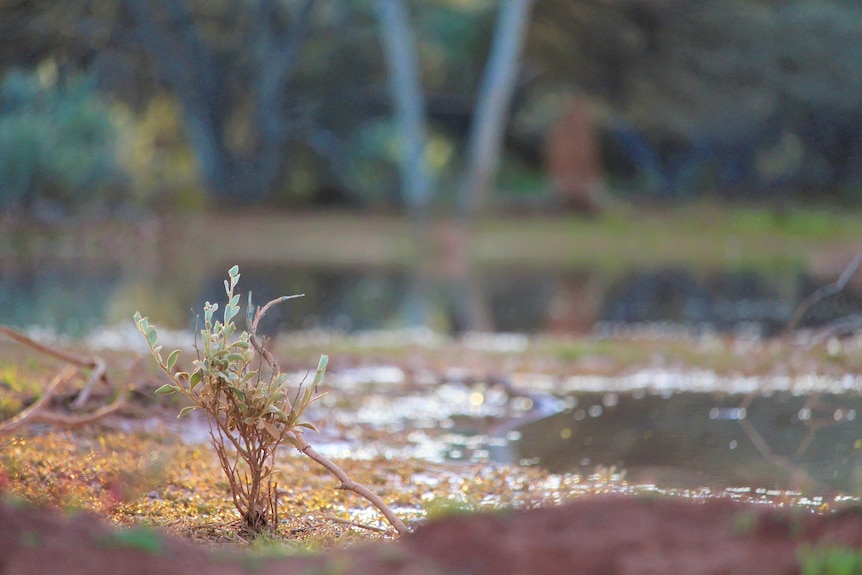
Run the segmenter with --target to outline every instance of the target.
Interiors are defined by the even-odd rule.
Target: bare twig
[[[757,430],[747,418],[737,419],[737,422],[748,437],[754,447],[761,456],[769,463],[787,472],[789,477],[797,478],[796,480],[811,484],[817,484],[817,482],[800,467],[794,463],[790,458],[775,454],[761,434]],[[739,407],[744,410],[749,410],[755,398],[759,396],[759,392],[753,392],[746,395]]]
[[[409,529],[395,514],[387,504],[376,494],[363,485],[356,482],[352,479],[336,464],[318,452],[309,444],[305,440],[300,429],[287,430],[292,436],[299,451],[321,465],[338,478],[341,484],[338,488],[355,492],[369,501],[379,510],[400,535],[408,533]],[[304,293],[290,296],[283,296],[272,300],[262,307],[257,307],[249,332],[251,343],[270,366],[274,373],[279,373],[279,367],[277,362],[270,352],[263,347],[257,339],[256,332],[260,321],[272,306],[290,299],[304,296]],[[366,528],[370,527],[354,524]]]
[[[106,363],[102,358],[95,356],[85,356],[49,347],[34,340],[17,330],[0,325],[0,333],[16,341],[45,354],[80,367],[92,370],[89,380],[71,405],[72,409],[78,410],[85,404],[89,397],[93,386],[97,381],[102,381],[109,385],[106,370]]]
[[[0,434],[6,433],[10,433],[16,429],[30,423],[35,423],[34,419],[38,416],[47,403],[60,391],[64,385],[73,378],[77,370],[70,366],[66,366],[58,373],[43,392],[37,401],[23,410],[16,416],[0,424]]]
[[[341,483],[339,489],[353,491],[368,500],[379,510],[400,535],[408,534],[411,530],[400,520],[386,503],[376,494],[363,485],[354,481],[336,464],[318,452],[309,444],[298,430],[293,432],[299,451],[318,463],[332,473]]]
[[[853,259],[844,270],[837,281],[831,284],[822,287],[816,290],[807,297],[801,303],[796,309],[785,327],[784,333],[786,334],[794,330],[805,314],[811,307],[823,299],[840,293],[856,272],[862,262],[862,251],[856,253]]]
[[[122,393],[110,404],[102,407],[90,413],[82,415],[68,415],[59,413],[47,412],[41,412],[33,413],[26,424],[41,423],[67,428],[77,428],[89,425],[125,407],[126,401],[126,393]],[[11,430],[0,425],[0,434]],[[16,425],[13,427],[18,427],[21,425]]]
[[[355,527],[383,534],[387,533],[388,530],[377,527],[356,522],[335,517],[327,515],[321,515],[322,519],[333,522],[348,526]]]
[[[825,325],[818,332],[812,340],[812,343],[818,344],[832,337],[853,333],[862,329],[862,313],[857,313],[840,318]]]
[[[819,482],[812,477],[800,467],[796,465],[787,457],[775,454],[761,435],[747,419],[740,419],[737,422],[748,437],[754,447],[766,461],[783,470],[796,481],[801,481],[816,486]]]
[[[305,294],[296,294],[289,296],[281,296],[270,301],[262,307],[258,306],[254,315],[253,320],[249,327],[250,340],[255,349],[266,362],[274,373],[280,373],[280,367],[277,361],[270,351],[257,339],[257,331],[259,323],[263,318],[271,307],[288,300],[300,297],[304,297]],[[251,307],[251,297],[249,297],[249,307]]]
[[[76,369],[67,365],[52,381],[42,394],[38,400],[14,417],[0,424],[0,435],[11,433],[16,430],[26,425],[41,423],[67,428],[76,428],[89,425],[121,409],[125,406],[127,398],[127,390],[119,394],[113,402],[94,411],[83,415],[69,415],[44,411],[45,407],[50,400],[58,394],[65,385],[76,374]]]
[[[289,296],[283,296],[273,299],[261,308],[258,305],[250,331],[256,334],[259,322],[265,315],[272,306],[294,298],[302,297],[306,294],[296,294]]]

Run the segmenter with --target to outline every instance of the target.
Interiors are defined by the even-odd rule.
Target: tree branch
[[[280,373],[280,367],[277,361],[269,350],[264,347],[257,337],[258,324],[263,318],[272,306],[293,298],[304,297],[305,294],[296,294],[289,296],[281,296],[270,301],[262,307],[257,307],[256,312],[249,328],[250,341],[258,353],[262,356],[274,373]],[[249,307],[251,304],[251,298],[249,298]]]
[[[36,423],[42,423],[69,428],[75,428],[89,425],[117,411],[126,405],[126,393],[121,393],[114,402],[91,413],[78,416],[72,416],[56,413],[45,412],[44,408],[48,403],[68,382],[76,374],[76,369],[67,365],[51,382],[41,395],[39,399],[16,416],[0,424],[0,435],[11,433],[21,427]]]
[[[74,409],[80,409],[88,399],[95,382],[102,381],[110,386],[106,371],[106,363],[102,358],[95,356],[84,356],[61,350],[51,348],[30,338],[19,331],[0,325],[0,333],[35,350],[74,365],[92,370],[90,378],[78,396],[70,406]]]
[[[330,471],[342,483],[338,488],[355,492],[373,504],[384,516],[400,535],[404,535],[410,532],[409,528],[400,520],[386,503],[380,497],[363,485],[354,481],[336,464],[318,452],[304,440],[301,431],[297,430],[292,433],[299,451]]]
[[[837,281],[831,284],[822,287],[818,289],[805,298],[801,304],[797,307],[784,330],[784,335],[795,329],[808,310],[821,300],[840,293],[856,272],[862,262],[862,251],[859,251],[854,257],[844,270]]]

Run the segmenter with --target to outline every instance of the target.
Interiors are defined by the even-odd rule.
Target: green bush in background
[[[0,210],[31,210],[36,206],[50,206],[67,209],[73,205],[110,200],[112,194],[125,178],[114,153],[115,128],[111,122],[108,108],[98,97],[91,81],[84,77],[71,78],[61,82],[56,80],[56,75],[42,69],[31,73],[15,70],[6,74],[0,86]]]

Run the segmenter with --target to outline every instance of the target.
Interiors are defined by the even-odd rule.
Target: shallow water
[[[581,269],[540,269],[502,264],[493,268],[470,270],[458,277],[427,275],[408,267],[365,267],[285,265],[242,265],[241,293],[252,291],[258,303],[286,294],[303,293],[307,296],[271,310],[262,327],[264,332],[322,329],[350,332],[423,326],[448,335],[472,331],[532,333],[583,333],[595,331],[611,335],[632,325],[684,326],[688,329],[769,334],[781,328],[805,296],[831,280],[815,279],[801,268],[687,270],[683,268],[645,268],[611,272],[597,267]],[[107,263],[80,265],[62,261],[0,265],[0,324],[79,337],[91,335],[129,320],[136,310],[150,316],[158,325],[174,329],[190,329],[205,301],[221,302],[225,297],[222,285],[226,268],[199,270],[194,274],[172,273],[149,275],[134,267]],[[814,306],[802,323],[816,326],[862,310],[862,294],[848,290]]]
[[[558,476],[611,481],[618,490],[667,492],[676,489],[691,496],[721,493],[732,497],[809,497],[813,501],[841,495],[862,496],[862,398],[858,395],[859,377],[839,379],[802,377],[791,380],[761,380],[762,387],[739,393],[748,388],[733,378],[690,376],[643,371],[623,378],[578,378],[562,381],[555,392],[529,385],[529,377],[510,387],[496,383],[410,382],[404,372],[393,366],[366,367],[335,372],[326,383],[331,393],[308,414],[322,432],[308,434],[308,439],[319,451],[336,458],[414,457],[431,462],[458,462],[541,467]],[[205,419],[196,417],[178,422],[187,441],[204,441],[208,438]],[[684,382],[697,382],[695,389],[683,390]]]
[[[798,395],[787,392],[748,395],[686,392],[669,394],[657,394],[636,390],[624,393],[587,393],[571,396],[578,404],[558,414],[520,427],[523,436],[517,446],[518,455],[555,472],[589,473],[598,466],[611,467],[626,471],[626,478],[635,483],[652,483],[668,487],[790,489],[821,493],[832,491],[859,494],[862,489],[862,433],[857,416],[862,414],[862,400],[857,396],[825,394]]]

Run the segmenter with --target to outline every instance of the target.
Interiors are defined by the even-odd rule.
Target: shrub
[[[240,296],[234,293],[240,276],[238,267],[233,265],[224,284],[227,298],[222,321],[213,318],[219,304],[205,303],[200,346],[196,345],[198,355],[191,373],[175,370],[181,350],[174,350],[166,358],[162,355],[157,332],[147,319],[136,312],[134,319],[157,363],[172,381],[156,389],[157,394],[179,393],[191,401],[191,405],[183,408],[178,418],[195,409],[202,409],[206,414],[210,427],[211,442],[229,482],[232,498],[246,529],[253,533],[277,530],[278,512],[275,455],[279,446],[288,443],[326,468],[341,480],[341,488],[351,490],[365,497],[377,507],[401,534],[407,529],[380,498],[352,480],[335,464],[315,451],[302,437],[302,428],[315,428],[301,419],[308,407],[322,395],[317,393],[329,359],[322,355],[310,387],[300,383],[292,394],[290,382],[270,352],[264,348],[256,333],[259,322],[271,306],[296,296],[286,296],[273,300],[252,313],[251,296],[247,316],[249,330],[237,334],[234,319],[238,314]]]
[[[89,79],[85,77],[72,78],[62,82],[43,82],[38,74],[14,70],[8,73],[0,86],[0,208],[10,210],[30,207],[36,200],[68,205],[78,202],[104,198],[99,195],[122,182],[124,176],[114,154],[115,128],[111,122],[108,107],[100,101]]]

